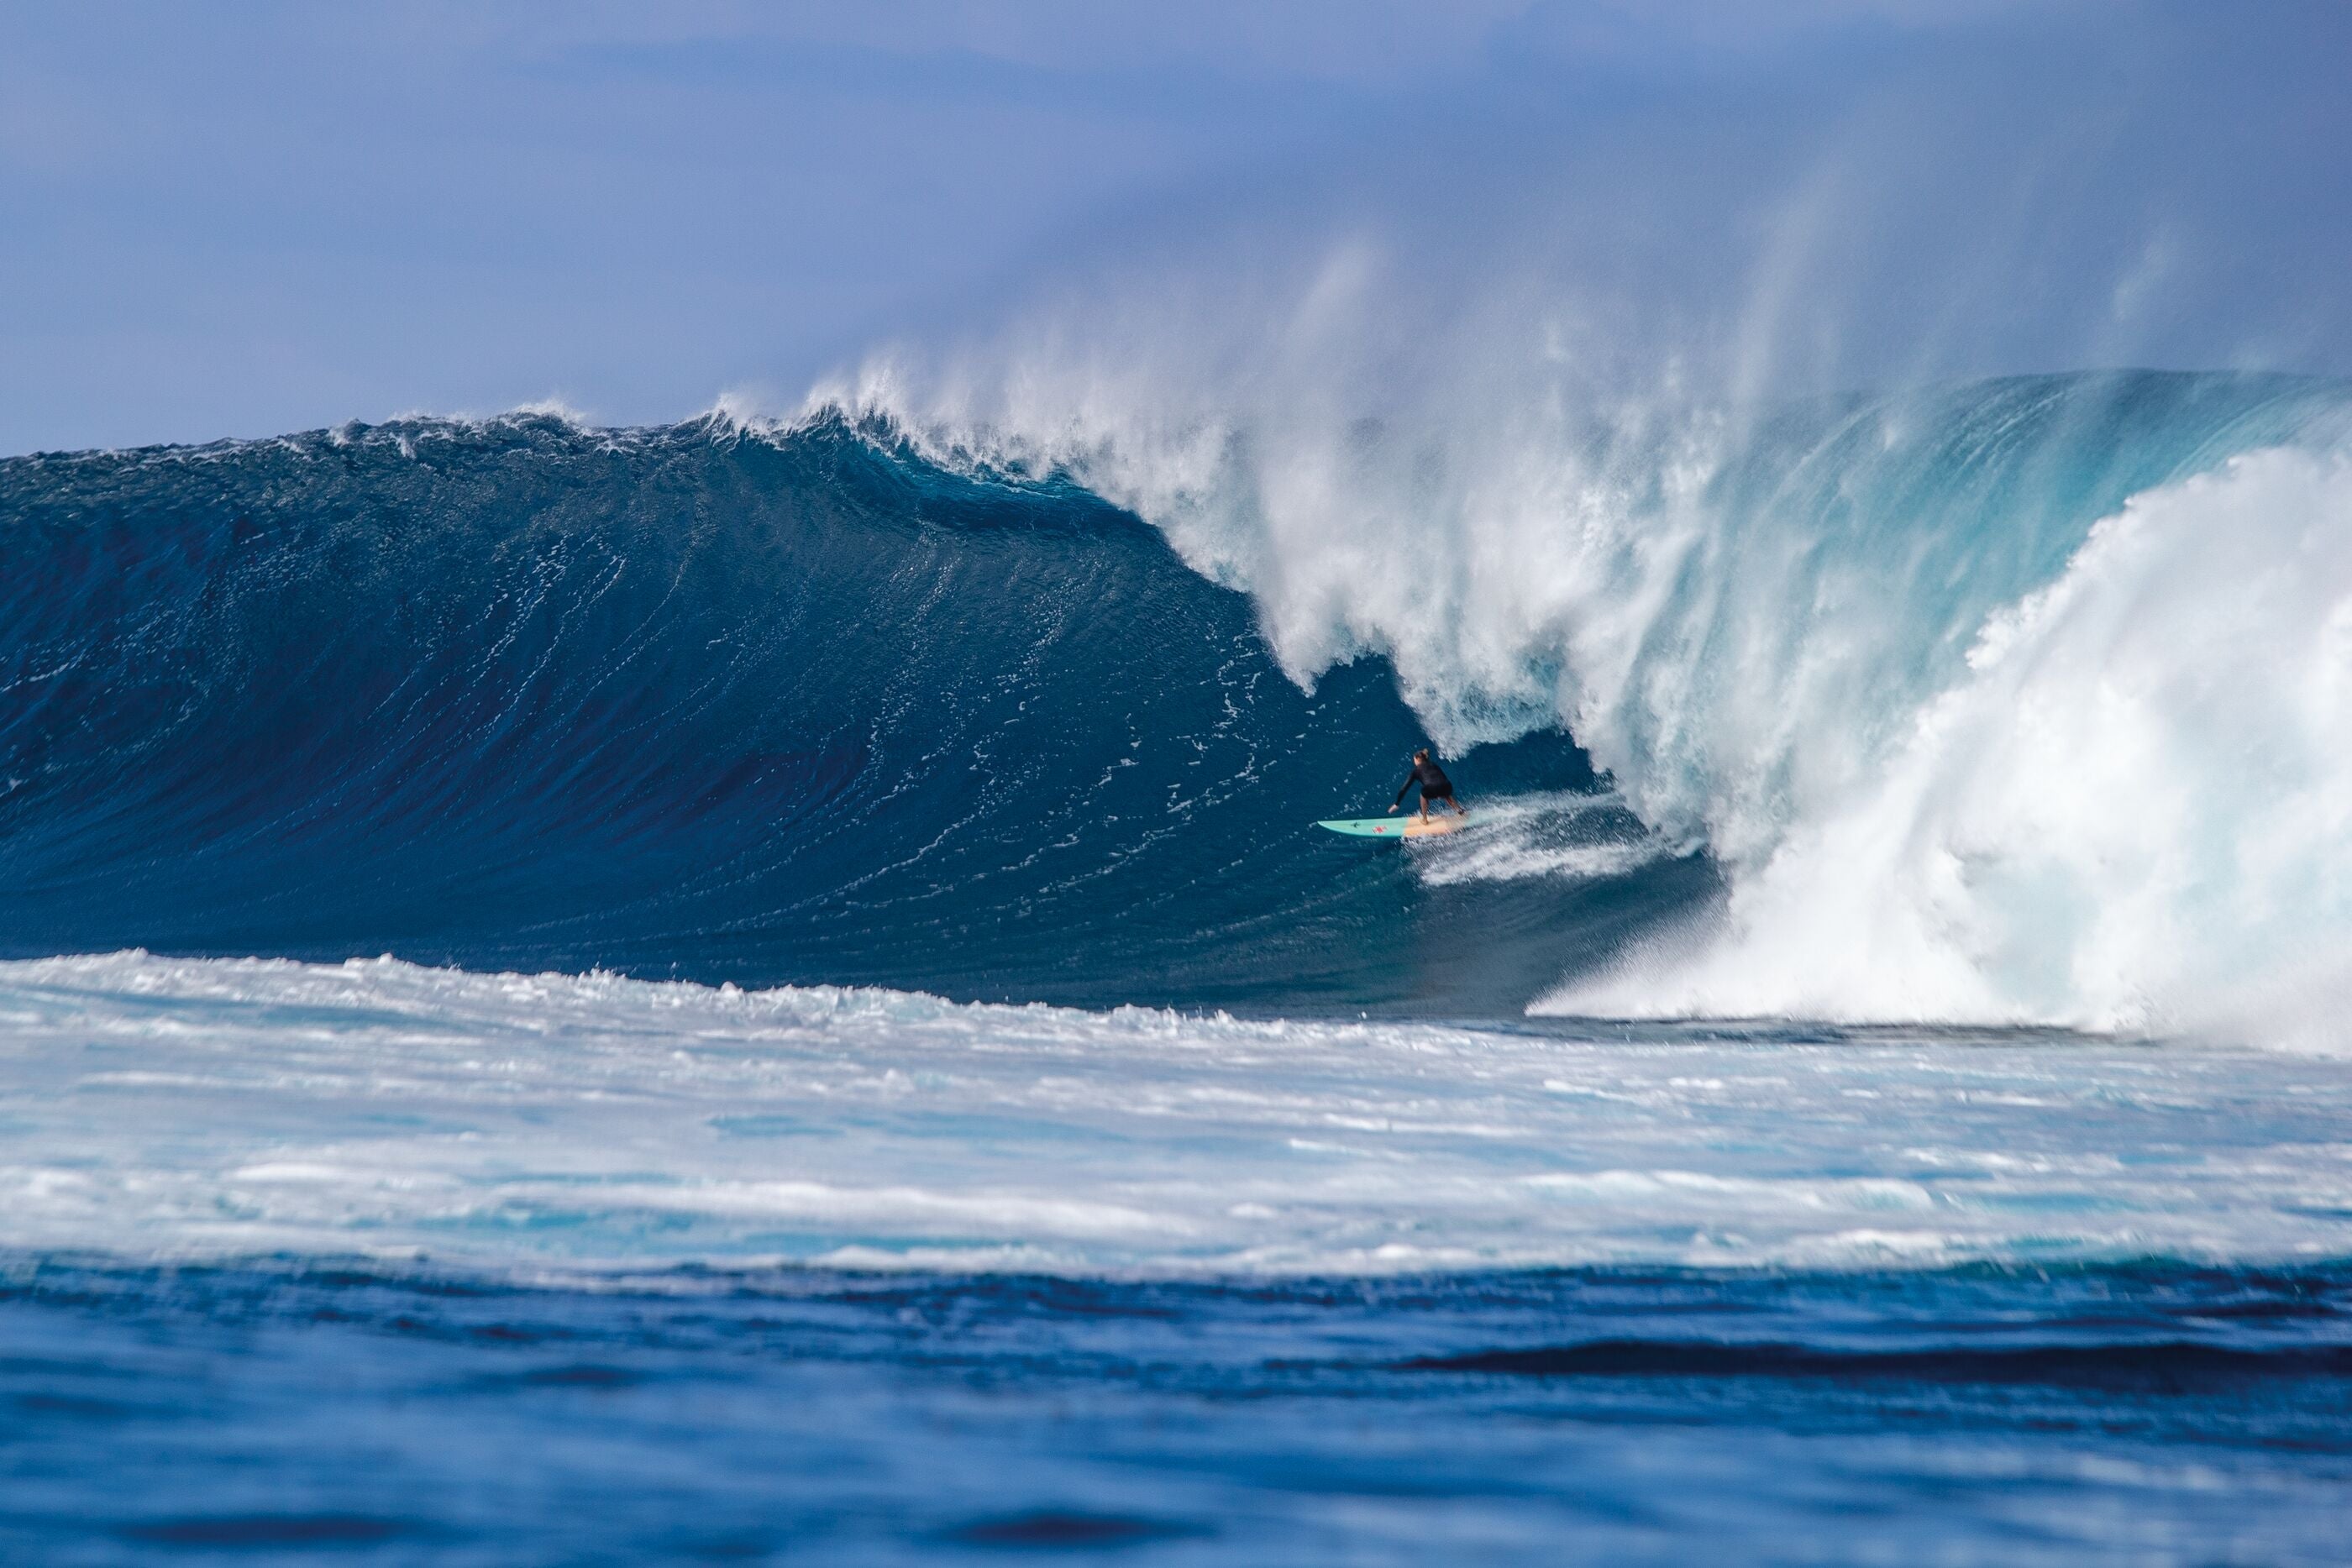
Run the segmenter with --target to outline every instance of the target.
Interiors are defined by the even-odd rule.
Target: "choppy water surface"
[[[950,1004],[896,992],[731,992],[624,979],[120,956],[0,967],[8,1064],[0,1333],[9,1500],[0,1536],[26,1556],[110,1562],[196,1551],[603,1561],[687,1556],[875,1561],[1042,1550],[1157,1561],[1683,1561],[1721,1549],[1759,1562],[1889,1561],[1930,1542],[1948,1561],[2329,1561],[2352,1469],[2352,1075],[2335,1059],[2035,1034],[1299,1022]]]
[[[1734,1276],[1642,1270],[1281,1281],[1253,1285],[691,1270],[577,1288],[522,1287],[366,1263],[122,1270],[52,1262],[16,1269],[0,1296],[10,1555],[96,1562],[230,1551],[490,1562],[677,1558],[879,1561],[1030,1552],[1149,1562],[2339,1562],[2352,1374],[2352,1279],[2339,1269],[2210,1271],[2171,1265]]]

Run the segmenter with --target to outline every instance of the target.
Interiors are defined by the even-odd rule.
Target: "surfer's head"
[[[1420,748],[1413,755],[1413,758],[1416,762],[1428,760],[1430,754],[1427,748]]]

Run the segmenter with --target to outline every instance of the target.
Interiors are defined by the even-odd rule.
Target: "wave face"
[[[1704,847],[1729,889],[1706,919],[1620,962],[1580,966],[1540,1007],[1606,1015],[1738,1015],[2295,1031],[2352,990],[2352,827],[2335,803],[2352,797],[2352,737],[2344,728],[2352,565],[2352,388],[2283,378],[2146,372],[2017,378],[1727,414],[1656,402],[1608,413],[1531,383],[1514,402],[1486,390],[1470,419],[1418,404],[1383,421],[1329,418],[1286,402],[1225,408],[1134,376],[1024,363],[998,394],[924,392],[902,371],[839,392],[919,429],[944,460],[1076,477],[1162,527],[1189,562],[1253,594],[1276,659],[1300,680],[1369,651],[1393,660],[1402,690],[1440,738],[1456,747],[1564,725],[1664,842]]]
[[[1511,1010],[1646,908],[1702,895],[1709,873],[1692,862],[1647,883],[1615,873],[1643,861],[1637,823],[1585,793],[1520,807],[1534,876],[1493,860],[1368,854],[1311,830],[1313,818],[1385,806],[1420,730],[1377,665],[1338,672],[1310,697],[1275,668],[1244,598],[1186,571],[1157,533],[1080,489],[954,476],[836,420],[763,436],[719,422],[617,434],[524,415],[484,423],[421,421],[216,447],[16,459],[0,476],[0,947],[23,955],[124,947],[339,957],[383,952],[478,968],[604,968],[740,983],[881,981],[984,998]],[[1493,752],[1472,775],[1485,789],[1592,788],[1583,757],[1558,736]]]

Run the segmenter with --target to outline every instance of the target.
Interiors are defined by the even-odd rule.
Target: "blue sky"
[[[789,406],[812,379],[883,340],[951,335],[1040,293],[1157,264],[1212,279],[1249,257],[1376,228],[1418,287],[1399,319],[1475,290],[1484,262],[1508,253],[1521,270],[1617,268],[1685,318],[1730,277],[1751,298],[1794,214],[1813,225],[1801,270],[1841,347],[1822,374],[1850,377],[2101,358],[2347,369],[2340,282],[2347,237],[2347,6],[1942,4],[1340,3],[1139,7],[1054,4],[328,6],[230,3],[11,5],[0,27],[0,452],[259,434],[416,410],[483,412],[551,396],[614,423],[680,418],[731,389]],[[1924,315],[1938,319],[1941,347],[1909,341]]]

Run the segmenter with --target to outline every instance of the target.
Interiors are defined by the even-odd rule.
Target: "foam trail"
[[[1416,872],[1425,884],[1435,885],[1531,880],[1591,881],[1631,875],[1671,852],[1613,796],[1549,792],[1478,799],[1479,821],[1471,831],[1412,843]]]

